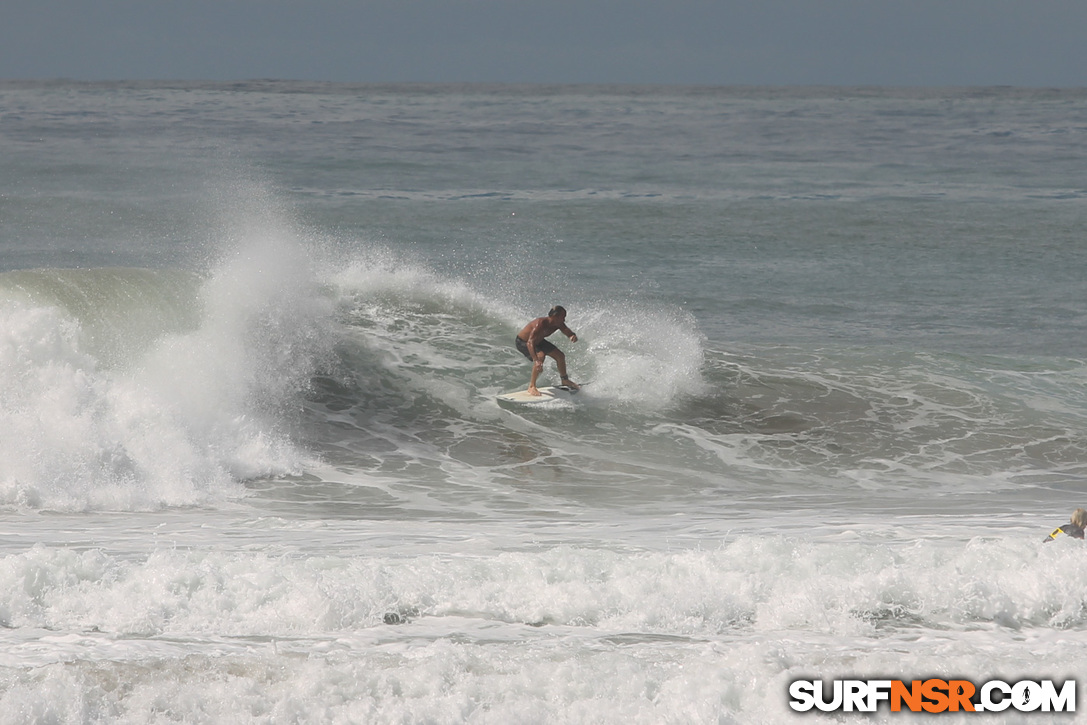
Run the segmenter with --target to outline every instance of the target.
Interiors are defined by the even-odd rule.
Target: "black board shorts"
[[[527,358],[531,361],[535,362],[528,349],[527,342],[518,336],[515,343],[516,348]],[[545,339],[538,342],[535,346],[537,351],[541,351],[546,355],[558,348],[554,345]]]

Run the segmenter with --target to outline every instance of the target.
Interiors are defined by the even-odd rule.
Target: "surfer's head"
[[[1078,507],[1071,515],[1071,523],[1081,528],[1087,528],[1087,510]]]
[[[548,317],[552,318],[557,317],[565,318],[566,314],[565,308],[560,305],[555,305],[550,309],[548,313]]]

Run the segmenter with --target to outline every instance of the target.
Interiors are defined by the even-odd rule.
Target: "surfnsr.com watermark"
[[[999,680],[991,680],[978,685],[968,680],[957,679],[947,680],[931,678],[924,680],[856,679],[832,680],[827,688],[822,680],[795,680],[789,686],[790,706],[794,711],[805,712],[815,709],[825,712],[875,712],[882,703],[886,702],[893,713],[903,711],[936,713],[945,712],[1000,712],[1011,708],[1020,712],[1076,712],[1076,682],[1069,679],[1058,685],[1053,680],[1026,680],[1010,683]]]

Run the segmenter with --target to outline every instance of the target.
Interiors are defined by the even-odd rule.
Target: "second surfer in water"
[[[534,319],[519,332],[516,338],[516,346],[533,364],[530,381],[527,391],[530,395],[540,396],[536,383],[539,375],[542,370],[546,356],[550,356],[555,360],[563,385],[577,390],[580,386],[569,379],[566,368],[564,353],[544,338],[560,330],[573,342],[577,342],[577,335],[565,325],[566,311],[563,307],[557,305],[549,311],[547,316]]]
[[[1043,542],[1047,542],[1057,538],[1058,534],[1063,533],[1073,538],[1084,539],[1087,526],[1087,510],[1082,508],[1078,508],[1072,513],[1070,522],[1061,526],[1056,528]]]

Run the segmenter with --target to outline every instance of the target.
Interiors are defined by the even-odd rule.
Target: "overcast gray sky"
[[[0,6],[0,78],[68,78],[94,80],[174,79],[227,80],[266,78],[355,82],[590,82],[696,84],[967,85],[1087,86],[1087,0],[4,0]]]

